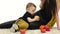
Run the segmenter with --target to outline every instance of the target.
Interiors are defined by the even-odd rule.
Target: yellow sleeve
[[[51,29],[52,28],[56,21],[55,17],[52,12],[52,17],[51,20],[47,23],[48,27],[49,25]]]
[[[47,25],[51,28],[52,28],[56,21],[57,20],[53,17],[55,16],[53,16],[50,21],[49,21]]]

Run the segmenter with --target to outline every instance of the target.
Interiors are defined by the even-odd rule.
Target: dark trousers
[[[13,21],[10,21],[0,24],[0,29],[6,29],[11,28],[13,24],[14,24],[16,20],[11,20]],[[30,23],[29,27],[30,26],[28,29],[37,29],[38,26],[35,25],[39,25],[38,24]]]
[[[37,23],[31,23],[30,22],[28,30],[29,29],[33,29],[31,30],[38,29],[39,29],[39,24]]]
[[[13,22],[14,24],[16,20],[11,20],[13,21],[10,21],[0,24],[0,29],[11,28],[13,24]]]
[[[13,20],[11,21],[10,21],[0,24],[0,29],[7,29],[12,27],[12,26],[16,21],[17,20]],[[39,27],[41,24],[42,23],[38,24],[40,23],[30,23],[28,30],[29,29],[39,29]]]

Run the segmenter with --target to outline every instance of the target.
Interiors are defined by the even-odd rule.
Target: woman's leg
[[[0,28],[4,28],[2,29],[7,28],[11,28],[12,24],[15,23],[16,20],[11,20],[13,21],[10,21],[0,24]]]

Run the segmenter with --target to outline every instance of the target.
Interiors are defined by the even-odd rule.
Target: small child
[[[26,25],[26,27],[30,29],[30,28],[32,28],[36,26],[34,24],[33,25],[30,25],[30,24],[35,23],[35,21],[38,21],[40,18],[39,16],[34,16],[34,13],[36,9],[36,6],[32,3],[28,3],[26,7],[26,13],[22,16],[22,18],[19,18],[19,19],[23,19],[25,22],[28,22],[25,24]],[[21,26],[20,28],[23,27],[24,25],[22,24],[23,26],[21,26],[21,22],[20,23],[16,24],[17,22],[15,24],[13,24],[13,26],[11,27],[11,30],[12,32],[15,32],[15,30],[19,29],[19,27],[18,26]],[[17,20],[17,21],[19,21]],[[29,25],[29,27],[28,26]],[[18,25],[19,24],[19,25]]]

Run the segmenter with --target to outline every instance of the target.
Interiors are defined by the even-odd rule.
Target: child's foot
[[[16,30],[12,27],[11,29],[10,27],[10,31],[14,33],[15,31]]]

